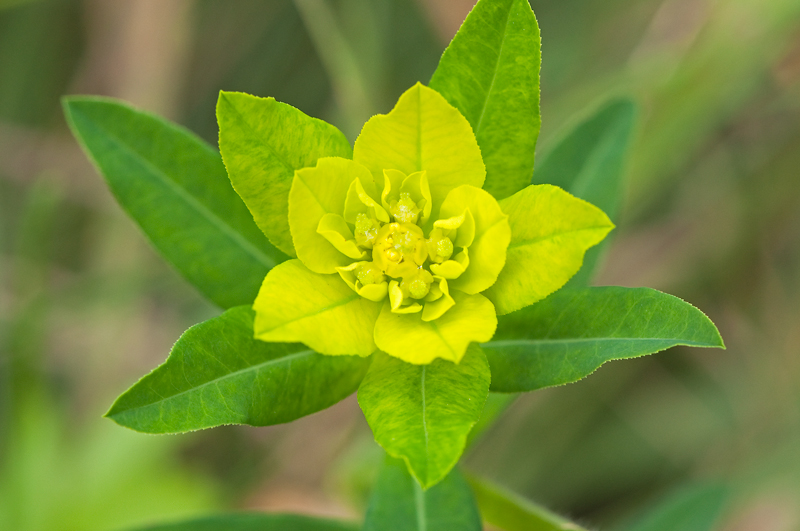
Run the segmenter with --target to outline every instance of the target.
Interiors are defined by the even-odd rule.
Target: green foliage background
[[[227,509],[290,510],[329,515],[360,515],[382,459],[354,399],[290,425],[259,429],[232,426],[176,437],[149,437],[122,430],[101,416],[116,394],[163,360],[180,332],[217,312],[158,257],[118,207],[67,131],[57,100],[64,93],[90,93],[118,97],[176,120],[216,144],[215,105],[219,89],[271,96],[339,126],[351,140],[368,116],[387,111],[402,91],[416,81],[428,82],[444,47],[471,6],[471,1],[395,0],[189,0],[106,2],[0,0],[0,529],[110,529]],[[728,351],[681,350],[607,366],[579,384],[539,391],[519,399],[491,430],[475,440],[465,467],[578,521],[611,529],[675,487],[710,479],[729,485],[733,497],[720,522],[726,529],[755,520],[786,531],[800,527],[800,305],[800,4],[795,0],[531,0],[543,34],[542,123],[537,164],[565,127],[617,95],[635,95],[642,107],[627,174],[628,191],[613,242],[602,261],[597,283],[658,288],[693,302],[712,317],[726,339]],[[654,518],[635,529],[662,529]]]

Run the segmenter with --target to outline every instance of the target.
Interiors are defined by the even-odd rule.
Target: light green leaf
[[[375,181],[380,187],[384,182],[384,169],[398,170],[408,175],[425,170],[433,202],[432,218],[436,219],[439,207],[449,191],[465,183],[481,189],[484,182],[485,170],[481,157],[481,153],[471,128],[465,118],[436,91],[417,83],[400,97],[394,109],[388,115],[376,115],[365,124],[355,143],[353,158],[372,172]]]
[[[186,130],[159,117],[139,111],[119,101],[95,97],[70,97],[64,99],[64,110],[71,129],[123,208],[140,226],[152,243],[183,276],[213,302],[224,308],[249,303],[253,299],[266,272],[286,257],[270,245],[254,224],[247,209],[231,188],[219,155],[215,150]]]
[[[331,406],[355,391],[367,369],[370,361],[356,356],[322,356],[299,344],[266,343],[253,338],[253,311],[247,307],[236,307],[217,317],[194,326],[185,332],[174,346],[167,361],[141,380],[117,399],[106,416],[123,426],[146,433],[177,433],[233,423],[263,426],[288,422]]]
[[[220,147],[230,181],[249,209],[258,226],[275,246],[291,256],[295,256],[288,220],[288,197],[295,170],[314,166],[320,157],[335,157],[352,158],[352,149],[343,134],[333,126],[323,121],[310,117],[293,107],[270,98],[261,98],[242,93],[222,91],[217,104],[217,118],[220,130]]]
[[[452,361],[458,364],[471,342],[488,341],[493,335],[497,325],[496,313],[490,301],[480,294],[468,295],[458,291],[450,292],[456,304],[446,311],[443,315],[432,321],[423,321],[421,313],[399,314],[391,311],[390,303],[385,303],[375,326],[375,342],[381,350],[412,364],[426,364],[438,358]]]
[[[608,218],[600,209],[571,195],[558,187],[547,185],[531,185],[499,203],[508,216],[512,234],[511,241],[508,247],[506,263],[495,284],[484,293],[494,303],[499,315],[510,313],[540,300],[562,287],[581,267],[583,256],[586,250],[600,242],[614,226]]]
[[[506,251],[511,239],[511,231],[508,221],[508,216],[503,212],[495,199],[486,191],[470,186],[462,186],[451,190],[441,207],[440,217],[447,218],[459,216],[468,208],[474,220],[475,234],[469,246],[469,265],[463,273],[451,282],[452,287],[470,294],[482,292],[495,283],[506,261]]]
[[[714,484],[705,484],[683,488],[673,493],[659,503],[633,525],[625,528],[625,531],[711,531],[716,528],[716,524],[728,500],[730,493],[729,489],[722,485]]]
[[[542,157],[533,177],[533,184],[550,184],[558,186],[574,195],[591,203],[602,210],[615,222],[623,194],[624,165],[627,155],[637,112],[636,104],[631,99],[615,99],[605,104],[595,113],[569,130],[555,143],[555,147]],[[608,239],[586,252],[583,267],[570,282],[570,286],[580,287],[589,283],[600,255]]]
[[[445,479],[428,490],[423,490],[408,472],[404,463],[398,459],[387,458],[381,470],[368,506],[362,531],[480,531],[482,527],[479,513],[469,486],[458,469],[453,469]]]
[[[373,331],[382,303],[365,299],[348,286],[338,274],[328,275],[317,274],[307,269],[300,260],[290,260],[274,268],[266,277],[253,306],[256,312],[255,325],[255,336],[264,341],[278,341],[301,342],[318,352],[331,355],[352,355],[367,356],[375,350]]]
[[[485,522],[504,531],[585,531],[584,528],[518,495],[488,481],[471,476],[468,480],[479,506],[481,515]]]
[[[377,351],[371,366],[358,391],[358,400],[377,442],[392,456],[403,459],[424,490],[442,480],[455,465],[463,452],[469,431],[479,418],[488,393],[491,378],[485,356],[479,347],[473,343],[459,364],[439,359],[427,365],[414,365]]]
[[[360,527],[354,523],[286,514],[273,514],[241,513],[207,517],[180,522],[157,525],[140,528],[136,531],[275,531],[357,531]]]
[[[597,287],[563,290],[530,307],[503,317],[494,340],[483,345],[492,370],[492,390],[502,392],[527,391],[574,382],[590,374],[607,361],[637,357],[657,352],[677,345],[724,348],[723,342],[715,326],[701,311],[676,297],[646,288]]]
[[[318,231],[320,222],[326,214],[333,214],[341,217],[345,210],[345,203],[350,185],[356,179],[372,182],[371,175],[367,169],[351,160],[331,157],[319,159],[315,167],[298,170],[294,176],[289,197],[288,220],[297,255],[304,265],[316,273],[329,274],[336,273],[336,268],[350,265],[355,259],[346,256]]]
[[[536,19],[527,0],[482,0],[477,3],[444,53],[430,83],[431,87],[438,91],[466,117],[475,133],[486,167],[486,181],[484,188],[500,200],[511,195],[529,184],[534,166],[534,153],[541,123],[539,103],[540,36]]]

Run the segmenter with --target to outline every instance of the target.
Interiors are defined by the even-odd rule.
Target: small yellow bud
[[[377,236],[378,230],[378,224],[363,213],[359,213],[356,218],[354,235],[357,244],[368,249],[372,247]]]
[[[385,277],[380,269],[370,262],[361,264],[355,271],[356,277],[362,285],[379,284],[385,281]]]
[[[405,223],[416,224],[420,210],[415,202],[411,198],[409,193],[400,193],[400,199],[397,201],[392,201],[390,208],[390,213],[398,223]]]
[[[452,256],[454,249],[453,242],[446,236],[444,236],[441,229],[436,228],[431,231],[430,238],[426,239],[426,244],[430,260],[435,263],[441,264]]]
[[[415,299],[421,299],[427,296],[430,290],[430,287],[434,280],[432,275],[426,270],[419,268],[413,273],[405,277],[399,286],[405,295]]]

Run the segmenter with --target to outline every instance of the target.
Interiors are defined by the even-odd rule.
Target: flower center
[[[409,223],[395,223],[384,224],[377,232],[373,246],[373,262],[389,276],[395,278],[406,277],[411,275],[425,263],[428,253],[423,231],[419,226]]]

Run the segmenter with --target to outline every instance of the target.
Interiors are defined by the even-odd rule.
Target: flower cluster
[[[281,264],[269,273],[256,300],[256,337],[268,341],[300,340],[323,354],[349,354],[368,355],[377,349],[412,363],[429,363],[438,357],[458,362],[471,341],[489,341],[496,327],[496,314],[491,302],[479,294],[494,284],[505,263],[511,232],[507,217],[493,196],[481,188],[486,173],[474,135],[466,119],[436,91],[418,84],[402,95],[391,114],[374,116],[365,125],[356,142],[352,160],[340,157],[322,157],[315,166],[296,170],[288,197],[288,222],[297,259]],[[294,308],[286,308],[287,286],[295,285]],[[307,303],[308,315],[296,310]]]

